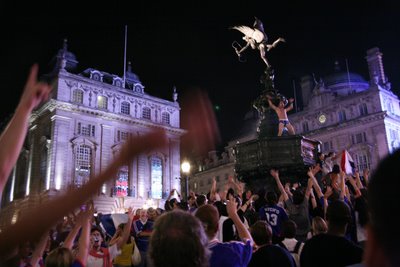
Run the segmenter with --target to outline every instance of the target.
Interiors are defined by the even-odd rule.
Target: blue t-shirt
[[[271,227],[274,236],[280,236],[281,230],[281,224],[288,219],[288,216],[285,210],[281,207],[277,205],[267,205],[261,208],[260,207],[259,214],[260,220],[263,220],[268,222]]]
[[[209,242],[208,247],[212,253],[210,259],[210,267],[224,266],[239,267],[246,267],[251,259],[253,250],[249,239],[246,243],[235,241],[221,243],[216,239]]]

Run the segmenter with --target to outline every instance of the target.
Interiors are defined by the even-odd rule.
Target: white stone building
[[[66,49],[66,42],[56,57],[56,68],[48,76],[55,84],[51,98],[34,112],[31,117],[29,129],[24,148],[2,196],[1,224],[13,219],[15,220],[21,210],[44,200],[71,186],[80,186],[88,180],[91,174],[97,174],[106,168],[128,135],[141,135],[156,128],[162,128],[166,130],[169,142],[167,148],[148,154],[142,154],[128,165],[121,168],[118,176],[105,183],[94,202],[98,212],[109,213],[121,211],[129,205],[137,207],[144,205],[163,205],[162,200],[167,197],[171,188],[180,189],[179,180],[175,178],[180,176],[180,137],[185,131],[180,128],[180,109],[175,88],[172,93],[172,101],[154,97],[145,92],[144,87],[137,75],[132,72],[130,65],[124,77],[89,68],[78,74],[73,71],[77,64],[75,56]]]
[[[369,71],[369,82],[360,75],[346,71],[341,71],[336,62],[335,73],[322,77],[317,83],[311,76],[303,77],[301,81],[302,96],[304,108],[302,111],[290,114],[289,119],[296,129],[296,133],[322,142],[322,152],[334,151],[339,152],[345,149],[349,151],[357,167],[361,170],[365,168],[374,169],[382,158],[395,149],[399,147],[400,115],[399,98],[391,89],[391,85],[385,75],[383,66],[382,55],[378,48],[372,48],[367,51],[366,59]]]

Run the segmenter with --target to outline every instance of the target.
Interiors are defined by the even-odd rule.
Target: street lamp
[[[188,175],[190,171],[191,166],[189,162],[188,161],[184,161],[181,165],[181,169],[183,174],[185,174],[185,195],[186,201],[188,200],[189,192]]]

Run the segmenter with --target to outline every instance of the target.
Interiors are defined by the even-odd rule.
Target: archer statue
[[[267,44],[268,38],[264,31],[263,23],[255,16],[255,21],[252,28],[244,25],[231,27],[230,29],[234,29],[240,31],[245,35],[241,38],[246,41],[246,45],[242,47],[239,43],[235,41],[232,44],[233,49],[234,47],[236,53],[241,61],[241,53],[245,51],[249,46],[253,49],[258,49],[261,57],[269,69],[271,67],[266,57],[266,53],[276,46],[280,42],[285,42],[285,39],[281,38],[281,37],[276,40],[271,44]]]

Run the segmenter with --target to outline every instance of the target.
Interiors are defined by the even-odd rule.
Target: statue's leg
[[[286,124],[288,125],[286,126],[290,135],[295,135],[295,131],[293,126],[289,123],[290,124]]]
[[[282,136],[284,125],[283,123],[279,123],[278,129],[278,133],[277,136]]]

